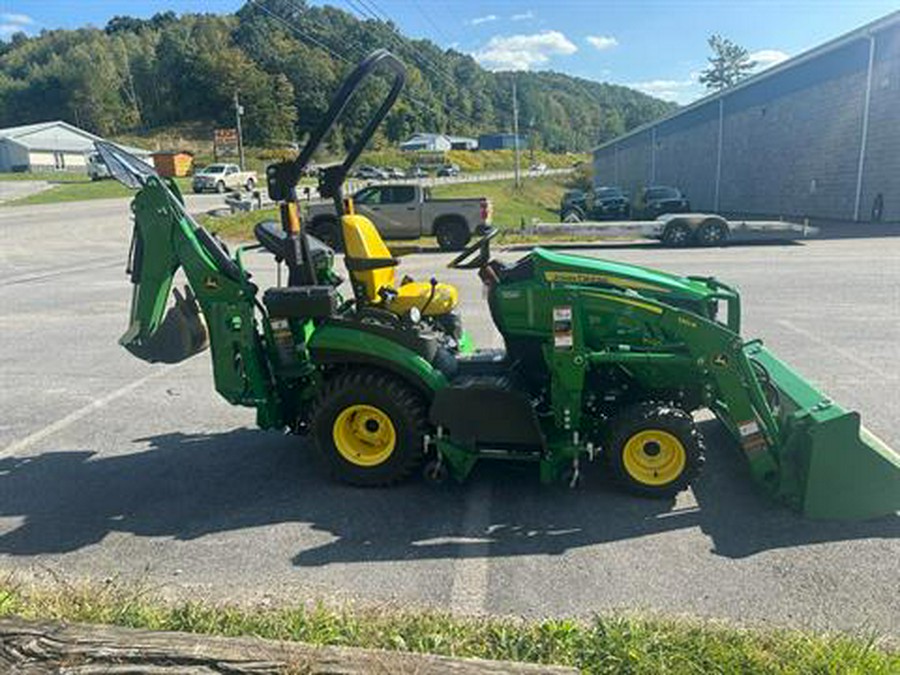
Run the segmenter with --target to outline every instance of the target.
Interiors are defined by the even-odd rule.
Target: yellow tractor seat
[[[345,261],[353,283],[369,303],[380,306],[399,315],[405,314],[414,307],[418,308],[424,316],[435,316],[445,314],[454,309],[458,303],[458,291],[453,285],[438,282],[433,288],[430,282],[408,281],[397,286],[394,268],[399,262],[391,253],[372,222],[365,216],[354,214],[342,216],[342,230],[345,247]]]

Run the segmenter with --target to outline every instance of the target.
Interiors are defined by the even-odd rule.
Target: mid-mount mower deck
[[[756,341],[746,342],[740,335],[740,304],[738,292],[713,278],[682,277],[632,265],[535,249],[510,266],[491,257],[492,231],[462,252],[449,266],[477,271],[486,288],[491,315],[506,345],[503,351],[473,351],[455,309],[459,295],[454,287],[436,281],[397,280],[395,259],[370,221],[356,214],[340,190],[348,171],[396,99],[404,83],[404,66],[382,49],[364,60],[343,84],[317,130],[295,160],[268,167],[268,195],[280,205],[281,223],[261,223],[256,229],[258,244],[288,266],[288,284],[259,293],[238,252],[235,256],[186,214],[178,187],[114,145],[97,144],[113,175],[139,191],[133,202],[135,219],[130,272],[135,285],[130,326],[120,342],[134,354],[149,361],[178,361],[211,345],[216,390],[230,403],[256,407],[259,427],[310,433],[319,454],[337,478],[357,485],[387,485],[405,478],[422,465],[427,479],[465,478],[479,458],[499,458],[537,463],[542,480],[577,484],[582,461],[603,459],[626,489],[646,496],[670,496],[687,487],[704,465],[704,445],[691,413],[709,408],[735,437],[758,484],[774,496],[812,517],[864,518],[900,510],[900,456],[860,428],[860,420],[825,397]],[[341,298],[332,249],[305,233],[295,188],[300,174],[361,83],[380,65],[393,75],[390,92],[343,163],[322,170],[319,192],[333,199],[341,219],[352,298]],[[181,267],[189,283],[163,320],[174,274]]]

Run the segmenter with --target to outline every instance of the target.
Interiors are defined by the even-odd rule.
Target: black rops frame
[[[405,83],[405,67],[393,54],[384,49],[378,49],[365,58],[344,81],[331,103],[329,108],[303,148],[294,160],[271,165],[266,170],[268,197],[277,202],[297,202],[296,186],[305,168],[325,137],[340,117],[362,82],[380,66],[388,68],[394,75],[392,86],[387,96],[341,164],[324,167],[319,173],[319,192],[322,197],[333,199],[337,215],[344,215],[342,185],[350,169],[396,101]],[[287,222],[282,222],[287,235],[294,240],[295,252],[301,254],[295,257],[303,260],[305,271],[306,283],[316,285],[316,279],[305,237],[296,235],[288,231]]]

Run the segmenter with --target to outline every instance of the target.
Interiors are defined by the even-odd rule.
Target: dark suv
[[[561,220],[565,222],[577,222],[587,220],[626,219],[630,217],[631,208],[629,203],[628,196],[620,187],[600,187],[588,194],[578,191],[569,191],[564,194],[560,210]]]
[[[653,186],[642,189],[639,203],[635,207],[637,218],[654,219],[664,214],[689,212],[691,208],[688,199],[677,188],[665,186]]]

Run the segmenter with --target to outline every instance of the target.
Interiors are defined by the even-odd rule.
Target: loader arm
[[[582,290],[582,322],[592,313],[613,312],[611,305],[627,306],[635,319],[639,317],[651,333],[663,334],[667,347],[640,351],[609,348],[585,352],[583,361],[593,366],[615,363],[625,368],[649,391],[660,377],[699,384],[704,405],[713,411],[735,439],[747,458],[753,478],[766,492],[808,516],[818,518],[861,519],[900,512],[900,455],[860,425],[859,413],[845,411],[763,347],[761,340],[744,341],[730,326],[648,297],[636,298],[617,291]],[[572,359],[568,356],[554,364],[559,372],[567,368]]]

